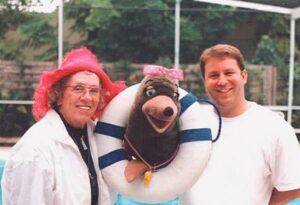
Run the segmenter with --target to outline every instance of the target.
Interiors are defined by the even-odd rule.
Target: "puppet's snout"
[[[149,123],[152,127],[157,133],[162,133],[164,132],[175,123],[178,115],[179,109],[175,103],[170,97],[162,95],[153,98],[149,100],[143,104],[142,109]]]
[[[145,115],[149,115],[153,118],[164,121],[174,121],[177,114],[179,110],[175,103],[170,97],[162,95],[158,96],[157,96],[149,100],[143,104],[142,109],[145,114]]]

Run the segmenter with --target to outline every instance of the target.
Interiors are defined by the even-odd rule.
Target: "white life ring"
[[[128,183],[124,175],[124,170],[128,162],[125,158],[125,154],[122,148],[122,141],[129,115],[139,84],[137,84],[126,89],[116,96],[108,105],[98,122],[95,130],[99,156],[98,161],[104,180],[116,191],[127,197],[137,201],[152,203],[165,201],[175,198],[190,189],[197,180],[203,171],[210,155],[212,144],[211,124],[210,119],[216,118],[213,112],[202,112],[203,108],[191,94],[180,88],[179,90],[181,106],[181,114],[179,120],[179,125],[181,142],[178,153],[172,162],[167,166],[154,173],[151,181],[148,186],[144,186],[142,178],[136,179],[133,183]]]

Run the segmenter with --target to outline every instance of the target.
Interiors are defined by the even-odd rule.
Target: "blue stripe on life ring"
[[[104,169],[104,168],[109,166],[119,161],[127,159],[125,151],[122,149],[117,149],[102,156],[98,158],[99,167],[100,169]]]
[[[181,99],[180,100],[181,108],[180,115],[185,112],[188,108],[190,106],[195,102],[197,101],[197,98],[191,94],[189,93],[186,95]]]
[[[201,128],[197,129],[192,129],[180,131],[179,136],[180,134],[180,143],[190,142],[197,141],[211,141],[212,139],[211,129],[207,128]]]
[[[125,128],[123,127],[112,124],[99,121],[96,126],[95,131],[98,134],[102,134],[113,137],[120,139],[124,139],[123,138],[125,132]]]

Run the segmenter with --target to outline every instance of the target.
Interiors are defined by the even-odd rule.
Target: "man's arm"
[[[279,191],[274,188],[273,190],[269,204],[270,205],[284,205],[292,200],[296,198],[300,198],[300,189],[298,189],[287,191],[282,191],[284,192]]]

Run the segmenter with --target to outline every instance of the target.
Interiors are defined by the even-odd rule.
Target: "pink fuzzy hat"
[[[95,55],[91,51],[84,47],[85,48],[75,49],[69,52],[65,57],[60,67],[52,71],[44,72],[41,77],[40,82],[35,92],[34,97],[34,101],[32,109],[33,116],[37,121],[42,118],[51,107],[49,100],[49,91],[52,86],[61,79],[66,76],[82,71],[88,71],[94,73],[99,77],[102,87],[106,92],[102,104],[96,112],[93,118],[99,117],[101,113],[107,104],[112,98],[126,87],[124,83],[122,82],[113,83],[106,73],[103,70],[103,65],[99,63]]]

